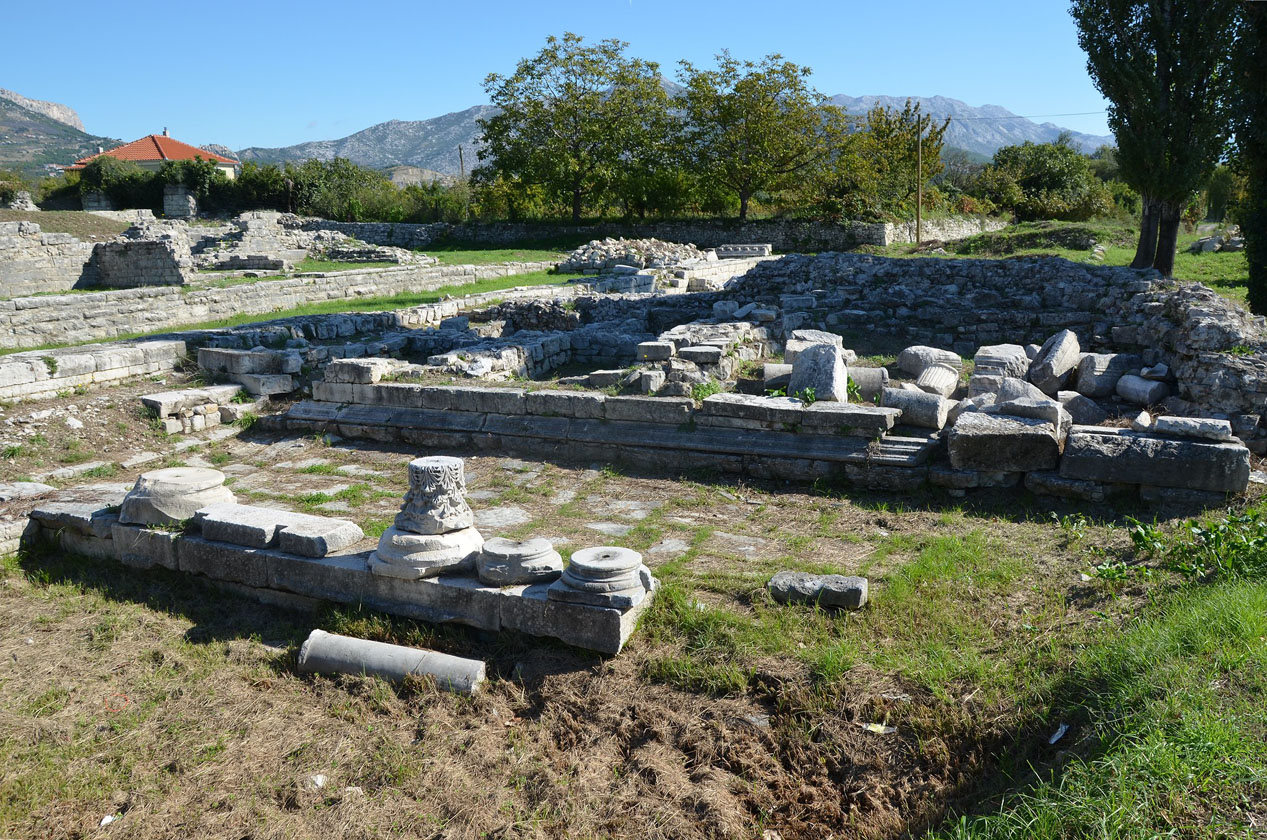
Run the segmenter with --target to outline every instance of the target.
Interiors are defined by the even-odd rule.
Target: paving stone
[[[526,523],[531,520],[531,516],[525,509],[515,506],[503,506],[474,511],[474,522],[477,527],[488,529],[507,528]]]

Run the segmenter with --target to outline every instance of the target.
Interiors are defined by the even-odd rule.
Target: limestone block
[[[1157,418],[1154,424],[1154,431],[1159,434],[1188,438],[1218,441],[1230,441],[1233,437],[1231,423],[1227,420],[1163,416]]]
[[[1087,353],[1082,356],[1077,368],[1075,388],[1078,393],[1091,398],[1103,398],[1113,394],[1119,379],[1129,371],[1138,369],[1142,363],[1141,357],[1133,354],[1109,353]]]
[[[720,320],[725,320],[734,317],[740,305],[738,301],[730,300],[724,300],[713,303],[712,312],[714,318]]]
[[[889,431],[901,418],[901,411],[895,408],[870,405],[820,401],[805,407],[801,413],[801,425],[806,430],[821,429],[835,431],[844,431],[870,437]]]
[[[970,397],[966,399],[961,399],[951,407],[946,417],[946,426],[953,426],[964,412],[978,412],[989,405],[995,404],[995,394],[979,394],[974,397]]]
[[[644,565],[640,554],[629,549],[610,546],[602,546],[575,551],[559,579],[549,587],[547,594],[550,599],[563,602],[624,609],[636,606],[644,600],[648,592],[655,588],[655,582]]]
[[[244,373],[236,374],[234,378],[251,394],[257,396],[269,396],[277,394],[288,394],[295,390],[295,385],[291,376],[286,374],[263,374]]]
[[[798,396],[812,389],[815,400],[846,402],[848,398],[848,373],[841,348],[830,344],[815,344],[806,346],[797,356],[788,388],[789,396]]]
[[[1035,386],[1021,379],[1005,378],[999,384],[998,389],[995,393],[997,403],[1008,402],[1013,400],[1024,399],[1050,400],[1048,395]]]
[[[674,356],[675,350],[673,343],[665,341],[648,341],[639,343],[636,348],[637,360],[642,361],[666,361]]]
[[[701,365],[715,365],[720,363],[724,354],[721,347],[709,346],[689,346],[678,350],[678,356],[683,359]]]
[[[1112,494],[1123,492],[1124,485],[1115,485],[1077,479],[1065,478],[1055,471],[1034,471],[1025,474],[1024,484],[1027,489],[1036,494],[1093,502],[1102,502]]]
[[[502,586],[552,581],[561,575],[563,567],[562,559],[549,540],[539,538],[522,541],[494,538],[485,542],[476,563],[477,573],[482,583],[495,586]]]
[[[1020,399],[998,403],[984,410],[988,414],[997,414],[1043,420],[1051,424],[1062,444],[1073,423],[1072,417],[1058,401],[1047,399]]]
[[[1119,378],[1115,386],[1116,394],[1126,401],[1135,405],[1147,406],[1157,404],[1170,394],[1170,388],[1163,382],[1148,380],[1134,374],[1128,374]]]
[[[1250,470],[1249,451],[1240,443],[1165,439],[1134,434],[1106,434],[1076,430],[1069,436],[1060,466],[1060,477],[1091,481],[1141,484],[1216,492],[1243,492],[1248,484]]]
[[[199,509],[195,516],[195,522],[200,528],[204,539],[252,548],[269,548],[277,543],[280,531],[288,525],[299,522],[300,514],[254,506],[230,503],[212,505]]]
[[[234,494],[224,485],[225,475],[221,472],[208,468],[179,467],[151,471],[140,475],[122,502],[119,519],[122,523],[142,526],[177,524],[193,518],[198,510],[211,506],[234,503]]]
[[[665,385],[666,375],[664,371],[660,370],[645,370],[640,373],[638,382],[640,390],[644,394],[653,394]]]
[[[336,518],[298,514],[295,519],[284,524],[278,534],[278,547],[281,551],[306,557],[322,558],[360,542],[365,536],[361,528],[351,521]]]
[[[956,469],[1001,472],[1024,472],[1055,469],[1060,459],[1060,445],[1055,428],[1049,422],[1025,417],[1014,417],[975,412],[962,415],[948,433],[948,448],[951,465]]]
[[[940,362],[947,365],[956,371],[962,370],[962,359],[956,354],[950,351],[927,346],[917,345],[905,348],[899,355],[897,362],[899,369],[913,376],[919,376],[928,365]]]
[[[1028,375],[1031,382],[1047,395],[1054,395],[1066,385],[1081,359],[1081,348],[1076,334],[1066,329],[1054,335],[1043,344],[1030,366]]]
[[[777,363],[763,363],[763,382],[765,390],[769,391],[776,390],[782,390],[786,392],[787,387],[790,382],[793,366],[789,364]]]
[[[950,397],[959,385],[959,372],[950,366],[942,363],[934,363],[926,367],[919,375],[915,383],[918,388],[926,392],[944,397]]]
[[[868,579],[863,577],[836,575],[813,575],[802,572],[786,570],[775,574],[768,583],[767,587],[774,600],[782,604],[793,603],[806,604],[847,609],[859,609],[868,602]]]
[[[163,531],[152,528],[131,526],[117,522],[112,525],[112,539],[117,557],[123,565],[135,568],[145,569],[159,566],[173,570],[178,570],[177,550],[176,543],[180,536],[177,532]]]
[[[1153,419],[1151,415],[1148,411],[1140,411],[1132,420],[1130,424],[1131,429],[1136,432],[1145,433],[1152,431],[1153,425]]]
[[[817,344],[829,344],[843,349],[843,336],[823,331],[810,329],[798,329],[793,331],[785,343],[784,352],[784,361],[788,364],[793,364],[799,352],[807,347]],[[853,361],[846,357],[846,365]]]
[[[1057,395],[1058,400],[1070,415],[1074,424],[1082,425],[1095,425],[1105,422],[1109,415],[1093,400],[1076,391],[1060,391]]]
[[[708,418],[734,418],[754,421],[772,426],[783,425],[801,424],[806,408],[801,400],[788,397],[770,397],[733,393],[720,393],[704,398],[698,411],[698,418],[701,422]]]
[[[655,397],[607,397],[604,402],[605,419],[637,422],[658,423],[679,425],[689,421],[694,410],[694,401],[689,398]]]
[[[895,408],[902,410],[901,421],[905,424],[924,428],[941,429],[946,425],[951,403],[941,396],[920,391],[909,391],[897,388],[886,388],[882,390],[881,404],[886,407]]]
[[[1030,366],[1030,360],[1023,346],[1014,344],[1000,344],[979,347],[974,357],[974,374],[1021,378],[1025,376]]]

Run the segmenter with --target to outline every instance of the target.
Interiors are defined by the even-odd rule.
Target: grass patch
[[[113,238],[127,230],[131,225],[125,222],[81,211],[43,211],[31,212],[0,209],[0,222],[19,221],[30,221],[39,224],[42,232],[51,233],[67,233],[84,240]]]
[[[1065,742],[1076,746],[1066,767],[1044,775],[1027,789],[1006,798],[997,813],[962,819],[940,836],[969,840],[1022,837],[1034,840],[1076,837],[1208,837],[1245,836],[1253,813],[1260,817],[1267,796],[1267,707],[1262,702],[1267,683],[1267,586],[1242,579],[1205,588],[1191,586],[1148,610],[1121,634],[1103,639],[1086,650],[1057,689],[1050,720],[1073,724]]]
[[[335,314],[346,312],[389,311],[436,303],[446,298],[488,293],[521,286],[564,285],[581,275],[561,275],[541,271],[526,274],[490,278],[470,283],[444,287],[428,292],[407,292],[396,295],[364,298],[349,298],[313,303],[287,310],[278,310],[266,313],[243,314],[220,320],[170,326],[160,330],[123,334],[113,337],[111,341],[124,341],[166,334],[178,330],[220,329],[300,316]],[[31,348],[17,348],[0,350],[0,355],[35,350],[45,350],[100,342],[101,338],[79,342],[53,343]]]
[[[511,262],[538,262],[543,261],[558,262],[566,258],[568,249],[544,248],[463,249],[431,246],[423,250],[430,256],[436,257],[442,265],[481,265]]]

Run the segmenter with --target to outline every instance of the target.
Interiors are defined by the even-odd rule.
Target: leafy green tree
[[[1235,89],[1235,129],[1238,152],[1238,167],[1245,176],[1245,194],[1237,209],[1238,221],[1245,239],[1245,248],[1248,264],[1248,304],[1255,314],[1267,314],[1267,4],[1259,2],[1242,2],[1240,11],[1244,14],[1235,53],[1234,77]]]
[[[975,191],[998,206],[1010,209],[1020,220],[1053,219],[1080,221],[1110,214],[1113,209],[1112,193],[1094,174],[1089,159],[1073,147],[1071,136],[1065,132],[1055,142],[1038,144],[1031,142],[1001,148],[995,154],[992,162],[979,176]]]
[[[702,70],[683,60],[679,76],[686,89],[678,101],[685,113],[684,141],[690,163],[701,176],[713,178],[735,192],[739,200],[739,219],[747,219],[750,201],[756,193],[805,188],[845,131],[846,116],[807,83],[812,69],[783,60],[781,55],[771,54],[757,63],[735,59],[725,50],[716,57],[717,69]]]
[[[19,191],[28,191],[32,189],[26,178],[19,172],[15,170],[0,170],[0,205],[6,205],[15,198]]]
[[[1172,275],[1179,224],[1190,197],[1202,185],[1222,155],[1228,134],[1231,73],[1228,66],[1235,38],[1238,0],[1208,0],[1198,3],[1175,0],[1074,0],[1070,10],[1077,26],[1079,43],[1088,56],[1088,69],[1098,89],[1109,101],[1108,122],[1116,137],[1121,178],[1140,193],[1142,201],[1141,232],[1132,267],[1152,266],[1167,276]]]
[[[119,208],[147,208],[157,211],[161,210],[162,198],[162,182],[156,173],[146,170],[133,162],[119,159],[108,155],[99,155],[86,164],[80,175],[80,191],[101,192],[108,196]]]
[[[612,38],[588,46],[580,35],[565,33],[561,39],[550,35],[544,48],[535,56],[521,60],[510,77],[491,73],[483,83],[492,103],[501,110],[496,115],[479,121],[484,143],[479,153],[484,183],[518,184],[540,187],[570,203],[572,221],[580,221],[587,202],[602,201],[624,163],[641,160],[657,126],[664,123],[669,105],[656,63],[625,57],[626,43]]]

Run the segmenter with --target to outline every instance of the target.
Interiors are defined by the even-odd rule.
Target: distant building
[[[79,159],[64,169],[68,171],[79,170],[94,159],[103,155],[133,162],[150,171],[158,171],[165,161],[203,159],[215,163],[218,170],[231,179],[235,177],[239,161],[172,139],[165,128],[162,134],[152,134],[129,143]]]

